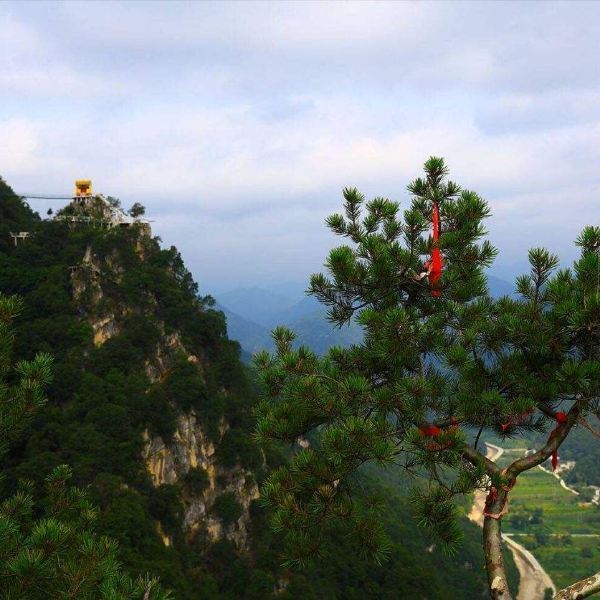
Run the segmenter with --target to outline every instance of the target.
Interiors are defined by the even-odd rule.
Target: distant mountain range
[[[362,340],[362,330],[358,325],[354,324],[340,328],[335,327],[326,320],[326,308],[310,296],[295,301],[264,289],[252,288],[234,290],[217,298],[217,305],[226,315],[229,338],[239,340],[244,351],[251,354],[262,349],[272,351],[274,347],[271,332],[277,325],[285,325],[297,334],[297,344],[306,345],[319,354],[323,354],[331,347],[337,345],[347,347]],[[247,303],[242,302],[245,295],[248,299]]]
[[[270,332],[278,325],[284,325],[297,333],[297,343],[306,345],[319,354],[325,354],[330,347],[337,345],[345,347],[361,342],[363,333],[360,327],[355,323],[339,328],[332,326],[327,320],[326,315],[327,309],[312,296],[299,297],[284,293],[279,289],[252,287],[247,288],[237,288],[217,296],[217,306],[226,315],[229,338],[240,341],[246,360],[254,352],[264,349],[272,351],[274,347]],[[488,285],[493,296],[514,295],[514,285],[493,275],[488,275]],[[301,285],[296,285],[295,289],[302,289]],[[295,287],[289,284],[289,291]]]
[[[491,295],[496,298],[501,297],[506,295],[510,296],[514,296],[516,295],[514,283],[509,282],[493,275],[488,274],[488,285]]]

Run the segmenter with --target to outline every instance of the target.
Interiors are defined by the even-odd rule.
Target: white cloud
[[[26,173],[41,165],[38,161],[39,141],[35,126],[29,120],[22,118],[14,118],[0,121],[0,162],[5,172],[15,175]]]
[[[538,227],[534,235],[566,252],[579,225],[598,218],[594,205],[600,183],[597,168],[600,157],[600,71],[597,67],[599,9],[594,5],[489,4],[389,3],[150,3],[4,4],[0,9],[0,88],[5,102],[0,110],[0,170],[17,191],[67,192],[77,176],[91,176],[97,190],[121,197],[125,203],[142,200],[156,216],[155,231],[184,248],[187,260],[213,281],[244,276],[276,276],[277,272],[312,270],[332,242],[322,225],[323,216],[338,207],[341,187],[355,184],[368,195],[384,195],[406,202],[405,185],[418,173],[427,155],[445,155],[455,179],[490,200],[495,215],[490,227],[496,243],[516,260],[533,243],[530,223]]]

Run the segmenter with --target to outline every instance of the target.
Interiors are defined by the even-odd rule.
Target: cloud
[[[5,4],[0,7],[0,88],[4,101],[0,113],[0,173],[19,191],[70,191],[74,177],[91,176],[97,190],[121,197],[126,205],[141,200],[156,217],[154,228],[167,241],[181,246],[200,279],[217,282],[285,275],[315,270],[334,241],[322,226],[324,215],[338,209],[341,187],[356,184],[367,196],[384,195],[407,204],[406,184],[419,173],[424,159],[431,154],[446,156],[455,180],[489,199],[494,213],[489,230],[508,260],[518,260],[532,244],[549,243],[568,255],[576,229],[595,218],[600,152],[600,70],[597,66],[599,8],[593,4],[488,3],[484,4],[418,3],[83,3]]]
[[[33,124],[25,118],[12,118],[4,121],[0,121],[0,155],[0,163],[7,172],[14,174],[20,174],[28,172],[38,164],[37,159],[39,147],[39,142],[36,130]]]

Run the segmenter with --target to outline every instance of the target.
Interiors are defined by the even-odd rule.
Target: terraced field
[[[521,475],[511,495],[510,510],[503,523],[503,529],[506,533],[514,534],[514,539],[533,552],[536,557],[559,588],[598,571],[600,563],[600,508],[590,503],[582,502],[580,497],[561,487],[559,480],[551,474],[536,468]],[[523,454],[522,450],[506,450],[498,463],[503,466]]]

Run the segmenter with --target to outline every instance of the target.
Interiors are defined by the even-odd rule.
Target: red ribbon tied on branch
[[[432,250],[431,260],[429,262],[428,269],[429,273],[428,278],[431,288],[431,293],[432,297],[441,297],[441,292],[439,288],[439,281],[442,274],[443,260],[438,243],[440,227],[439,208],[437,202],[433,202],[433,220],[432,224],[433,230],[433,238],[434,246]]]
[[[420,433],[425,437],[435,437],[441,433],[441,429],[437,426],[428,424],[429,425],[423,425],[419,427]]]
[[[555,437],[560,429],[567,421],[567,414],[563,412],[556,412],[555,418],[557,422],[557,426],[553,429],[549,436],[548,441],[549,442]],[[558,463],[558,448],[552,452],[551,461],[553,471],[555,471],[557,467]]]
[[[453,442],[449,440],[443,445],[434,439],[443,433],[441,428],[433,424],[425,424],[420,426],[419,427],[419,431],[422,436],[428,438],[434,438],[426,444],[427,449],[431,451],[440,451],[445,450],[451,447]],[[458,419],[452,418],[449,428],[449,431],[455,432],[459,423]]]

